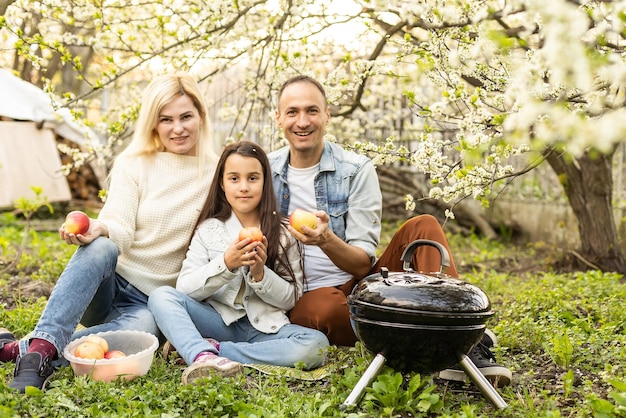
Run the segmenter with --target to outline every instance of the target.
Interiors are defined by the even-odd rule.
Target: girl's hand
[[[264,274],[264,267],[267,260],[267,240],[265,236],[263,236],[263,241],[259,242],[255,250],[255,256],[251,265],[250,263],[250,274],[252,281],[256,282],[260,282],[263,278]]]
[[[233,242],[227,249],[224,254],[224,258],[227,268],[232,271],[242,266],[250,266],[252,275],[252,270],[258,273],[259,268],[262,270],[267,258],[266,250],[267,246],[267,241],[265,236],[263,236],[263,241],[253,241],[249,238],[239,241]]]

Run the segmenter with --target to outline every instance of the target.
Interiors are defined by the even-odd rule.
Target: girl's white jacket
[[[176,288],[195,299],[209,303],[220,313],[225,324],[229,325],[246,315],[254,327],[263,333],[275,333],[284,325],[290,323],[286,313],[294,306],[297,299],[302,295],[304,278],[302,264],[302,257],[299,245],[285,227],[280,239],[288,250],[287,257],[296,277],[295,283],[286,273],[287,280],[265,266],[263,279],[259,282],[251,282],[248,266],[237,268],[234,272],[228,269],[224,261],[224,252],[231,243],[236,240],[242,225],[233,214],[225,223],[216,219],[207,219],[197,228],[192,239],[176,284]],[[238,299],[239,291],[243,292]]]

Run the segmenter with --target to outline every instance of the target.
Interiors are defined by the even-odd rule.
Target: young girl
[[[212,370],[223,376],[231,376],[242,371],[241,363],[254,363],[290,366],[300,363],[307,369],[318,367],[324,362],[328,339],[322,332],[290,323],[285,314],[302,294],[304,282],[300,247],[286,228],[286,219],[278,213],[267,156],[258,144],[242,141],[226,147],[218,163],[205,205],[201,213],[175,288],[165,287],[154,290],[149,297],[148,305],[160,329],[189,366],[185,369],[182,378],[184,384],[193,383],[196,379],[206,376]],[[249,238],[238,241],[238,234],[243,227],[259,227],[264,235],[262,241],[253,241]]]

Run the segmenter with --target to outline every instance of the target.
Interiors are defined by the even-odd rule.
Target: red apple
[[[107,352],[106,352],[104,356],[105,359],[110,359],[117,358],[126,357],[125,353],[119,350],[112,350]]]
[[[100,359],[104,358],[105,353],[101,345],[97,344],[99,343],[85,341],[78,345],[75,350],[74,353],[75,356],[78,357],[90,359]]]
[[[85,340],[85,342],[91,342],[95,343],[99,345],[103,348],[104,352],[104,353],[108,353],[109,347],[107,340],[102,337],[95,335],[89,335]]]
[[[263,234],[261,230],[257,227],[243,227],[245,228],[241,229],[238,235],[238,240],[240,241],[244,239],[249,238],[251,239],[251,242],[257,241],[261,242],[263,238]]]
[[[88,231],[90,223],[89,217],[84,213],[80,211],[73,211],[68,213],[65,220],[65,230],[70,233],[77,234],[84,234]]]
[[[314,230],[317,226],[317,218],[315,214],[311,212],[307,211],[303,209],[297,208],[291,214],[289,218],[289,222],[291,226],[299,232],[302,233],[302,226],[306,226]]]

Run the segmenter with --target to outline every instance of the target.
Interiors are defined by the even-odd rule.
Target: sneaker
[[[495,357],[488,348],[481,342],[474,347],[468,355],[470,359],[479,370],[495,387],[499,387],[509,385],[512,379],[512,374],[509,369],[496,363]],[[451,381],[468,382],[469,378],[458,363],[450,368],[440,371],[438,377],[442,379]]]
[[[491,348],[497,345],[497,338],[495,334],[490,329],[486,328],[480,342],[488,348]]]
[[[175,364],[182,365],[186,365],[186,363],[182,357],[178,353],[175,347],[167,339],[163,346],[162,351],[162,355],[165,360],[169,361],[171,356],[174,360]],[[209,338],[204,339],[211,344],[219,351],[220,344],[216,339]]]
[[[0,328],[0,350],[2,350],[3,349],[5,344],[16,341],[15,337],[8,329],[4,328]]]
[[[205,340],[215,347],[215,348],[218,352],[219,355],[220,347],[220,342],[212,338],[205,338]]]
[[[47,384],[54,373],[54,369],[48,357],[42,359],[42,355],[36,352],[32,352],[18,358],[15,365],[14,378],[9,387],[24,394],[27,386],[32,386],[44,391]]]
[[[207,352],[202,354],[194,361],[192,365],[186,368],[182,376],[182,384],[192,384],[197,380],[201,378],[207,377],[212,373],[216,373],[223,377],[235,376],[243,371],[242,366],[240,363],[232,361],[226,358],[218,356],[213,353]]]

